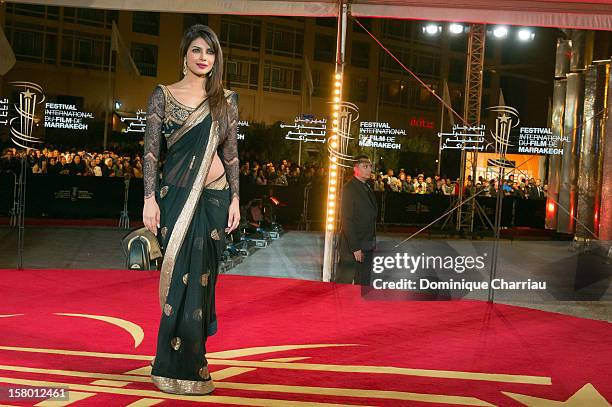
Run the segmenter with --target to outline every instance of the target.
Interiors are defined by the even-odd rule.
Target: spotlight
[[[493,34],[495,38],[502,39],[507,37],[508,33],[508,28],[504,26],[498,26],[493,29]]]
[[[464,32],[464,26],[460,24],[454,23],[453,23],[449,25],[449,32],[453,34],[460,34]]]
[[[117,110],[121,109],[122,105],[122,102],[118,100],[117,99],[114,103],[114,107],[116,111]]]
[[[518,31],[517,36],[520,41],[531,41],[534,39],[535,35],[531,30],[527,29],[522,29]]]
[[[423,31],[425,34],[432,35],[437,35],[440,31],[441,33],[441,26],[431,23],[423,27]]]

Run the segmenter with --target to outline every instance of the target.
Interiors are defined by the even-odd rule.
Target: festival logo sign
[[[443,141],[441,147],[442,150],[450,149],[483,151],[486,147],[485,132],[485,125],[475,126],[467,126],[453,125],[452,132],[450,133],[438,133],[439,137],[443,137]]]
[[[361,121],[359,129],[359,145],[363,147],[369,147],[385,149],[393,149],[397,150],[401,149],[401,143],[396,140],[396,136],[405,136],[406,132],[405,129],[397,129],[393,128],[386,122],[371,122]]]
[[[121,117],[120,120],[123,123],[127,123],[128,127],[122,130],[123,133],[144,133],[146,125],[146,112],[142,110],[138,110],[135,115],[136,116]]]
[[[14,105],[16,115],[8,120],[8,124],[10,127],[11,140],[17,145],[26,149],[31,148],[37,149],[38,144],[43,142],[41,139],[33,135],[34,124],[37,119],[36,115],[37,105],[41,104],[45,101],[45,96],[41,87],[35,83],[29,82],[16,81],[10,83],[15,87],[21,90],[18,101]]]
[[[42,121],[44,128],[56,128],[76,130],[88,130],[88,124],[83,120],[95,118],[92,113],[80,111],[75,104],[44,102],[47,98],[41,86],[33,82],[21,81],[12,81],[10,85],[20,90],[16,99],[12,105],[14,112],[11,116],[11,101],[7,98],[0,98],[0,125],[7,125],[10,129],[11,140],[17,145],[24,148],[38,149],[43,140],[34,134],[35,127]]]
[[[128,116],[120,117],[120,122],[128,125],[120,131],[123,133],[144,133],[146,128],[146,111],[139,109],[134,116]],[[245,140],[245,135],[241,132],[242,128],[250,126],[248,121],[239,121],[237,127],[237,140]]]
[[[295,118],[293,125],[281,123],[279,127],[292,129],[287,132],[285,139],[297,141],[326,143],[327,123],[327,119],[316,119],[314,115],[305,114]]]
[[[8,118],[9,102],[7,98],[4,98],[0,99],[0,125],[4,125],[8,124]]]
[[[554,136],[550,128],[528,127],[519,127],[520,119],[517,109],[509,106],[494,106],[487,109],[497,114],[495,121],[495,128],[489,131],[491,139],[487,139],[485,125],[475,126],[462,126],[454,125],[451,133],[439,132],[438,136],[442,138],[441,149],[474,150],[484,152],[493,152],[500,155],[497,159],[489,160],[489,165],[513,168],[513,164],[505,158],[506,154],[516,153],[520,154],[557,155],[563,154],[563,142],[569,142],[569,138],[561,136]]]
[[[84,119],[93,119],[94,117],[92,113],[78,110],[75,104],[51,103],[46,103],[45,110],[45,128],[56,128],[76,130],[88,130],[88,124],[83,122]]]
[[[509,146],[514,145],[509,143],[511,130],[519,125],[520,121],[518,111],[512,107],[504,106],[496,106],[489,109],[492,111],[498,113],[495,123],[495,131],[491,131],[492,138],[493,136],[495,153],[499,154],[499,158],[487,160],[490,166],[510,168],[514,168],[514,163],[506,159],[506,154]]]
[[[245,135],[242,131],[245,127],[249,127],[249,122],[247,121],[238,121],[237,128],[237,140],[243,140],[245,139]]]

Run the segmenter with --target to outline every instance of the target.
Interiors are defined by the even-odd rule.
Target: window
[[[301,69],[299,66],[268,61],[266,61],[264,68],[264,90],[272,92],[296,94],[300,94],[301,90]]]
[[[110,49],[110,38],[106,36],[70,30],[64,30],[62,44],[61,65],[80,68],[105,69],[108,64],[108,60]]]
[[[269,24],[266,33],[266,53],[268,54],[279,55],[297,58],[302,56],[303,50],[303,30],[301,29],[273,24]]]
[[[426,53],[419,53],[415,55],[415,70],[417,74],[425,76],[434,77],[439,76],[439,65],[440,59],[439,55],[432,54]]]
[[[59,7],[55,6],[32,5],[24,4],[14,4],[8,3],[6,7],[7,14],[11,14],[27,16],[41,18],[45,18],[51,20],[57,20],[59,15]]]
[[[140,33],[152,35],[159,36],[160,14],[155,12],[146,12],[134,11],[132,14],[132,31],[136,33]]]
[[[421,85],[419,84],[415,86],[413,93],[412,104],[415,107],[428,110],[436,108],[438,104],[438,100],[431,94],[431,92]],[[431,89],[438,93],[438,85],[428,84]]]
[[[259,51],[260,47],[261,31],[261,23],[253,18],[230,16],[222,16],[221,23],[221,34],[220,41],[222,46],[255,51]]]
[[[402,80],[386,78],[381,79],[381,103],[388,106],[407,107],[409,103],[409,86],[407,82]]]
[[[394,19],[384,19],[382,23],[382,34],[383,38],[393,39],[400,40],[409,40],[411,37],[412,25],[410,21]]]
[[[118,11],[114,10],[104,10],[89,8],[64,8],[64,21],[79,24],[100,27],[110,28],[112,25],[112,21],[118,19]]]
[[[349,92],[349,96],[352,102],[359,102],[366,103],[368,94],[368,77],[355,77],[350,80],[351,86]]]
[[[314,60],[317,61],[333,63],[335,59],[336,43],[336,38],[333,36],[321,34],[315,34],[314,56]]]
[[[386,52],[380,52],[381,64],[381,71],[395,73],[400,73],[404,72],[403,68]],[[403,47],[388,47],[392,54],[397,58],[405,65],[409,68],[411,65],[411,53],[410,49]]]
[[[457,36],[451,36],[449,40],[449,47],[451,51],[462,53],[466,53],[467,51],[468,39],[468,35],[461,35]]]
[[[158,50],[156,45],[136,43],[131,43],[131,55],[141,75],[155,77],[157,76],[157,58]]]
[[[465,80],[465,75],[466,61],[455,58],[451,58],[449,62],[449,81],[456,83],[463,83]]]
[[[21,61],[25,61],[55,64],[56,60],[57,40],[57,30],[56,28],[19,23],[15,23],[8,21],[6,27],[6,34],[17,59]]]
[[[208,15],[206,14],[184,14],[183,25],[183,27],[184,31],[185,31],[192,26],[196,24],[199,24],[208,25]]]
[[[330,98],[331,96],[331,86],[333,75],[333,71],[329,70],[328,72],[319,70],[312,70],[313,86],[313,96],[317,97]]]
[[[357,67],[365,68],[369,68],[369,62],[370,44],[366,42],[360,41],[352,41],[351,56],[351,65]]]
[[[226,66],[224,70],[225,75],[224,82],[230,87],[241,87],[251,89],[257,89],[259,68],[258,60],[254,59],[233,58],[226,60]]]

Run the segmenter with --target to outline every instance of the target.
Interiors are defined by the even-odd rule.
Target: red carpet
[[[433,302],[363,301],[358,287],[297,280],[221,275],[218,288],[219,333],[208,340],[208,357],[217,388],[211,397],[174,397],[157,391],[149,379],[146,367],[154,352],[159,315],[156,273],[109,270],[0,270],[0,333],[0,386],[69,384],[74,406],[177,405],[246,405],[269,406],[315,405],[424,406],[475,405],[516,406],[608,406],[612,396],[612,330],[609,323],[502,305],[471,301]],[[2,405],[32,405],[36,403],[3,400]],[[307,349],[298,345],[320,345]],[[254,347],[278,347],[264,350]]]

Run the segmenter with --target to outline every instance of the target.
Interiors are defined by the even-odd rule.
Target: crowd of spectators
[[[43,148],[39,150],[30,149],[25,161],[29,172],[35,174],[85,176],[114,177],[131,177],[142,178],[142,164],[140,155],[121,154],[111,151],[98,152],[94,151],[61,150],[52,148]],[[0,171],[8,171],[16,173],[20,171],[22,158],[27,154],[25,150],[13,148],[5,148],[0,157]]]
[[[28,170],[35,174],[111,177],[127,177],[142,178],[142,159],[138,152],[130,154],[116,151],[92,151],[69,149],[43,148],[39,150],[30,150],[26,159]],[[327,182],[327,172],[326,167],[316,163],[301,165],[286,159],[275,162],[246,154],[241,157],[240,180],[244,184],[285,186],[292,185],[322,184]],[[386,173],[373,173],[369,184],[374,191],[381,191],[418,194],[458,195],[460,182],[456,179],[418,174],[414,176],[401,169],[396,177],[394,169],[388,169]],[[544,199],[546,195],[546,187],[539,179],[520,177],[515,178],[512,173],[502,184],[502,190],[505,196],[533,199]],[[469,175],[465,182],[463,193],[467,196],[476,193],[482,196],[496,196],[498,185],[496,180],[479,177],[475,184]],[[0,157],[0,171],[19,171],[22,157],[26,154],[25,150],[5,148]]]
[[[424,194],[436,194],[454,196],[459,195],[460,180],[437,176],[431,177],[420,174],[413,176],[401,169],[396,177],[393,169],[388,169],[386,174],[372,174],[371,186],[374,191],[388,191],[401,193]],[[547,185],[542,185],[541,179],[519,177],[515,180],[514,174],[510,174],[503,182],[501,188],[505,196],[530,199],[545,199],[546,195]],[[497,179],[489,179],[479,176],[475,183],[469,174],[464,184],[462,193],[466,196],[477,194],[481,196],[496,196],[498,189]]]

